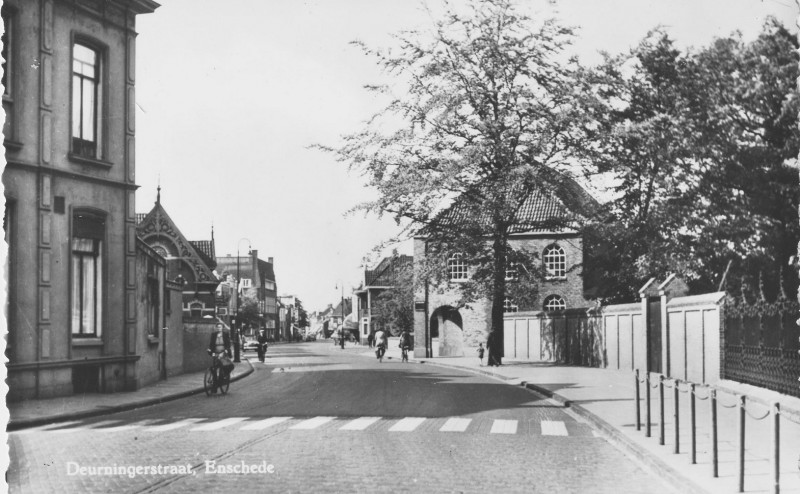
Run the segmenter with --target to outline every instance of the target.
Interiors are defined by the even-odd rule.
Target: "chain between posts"
[[[737,427],[738,439],[737,469],[738,491],[745,492],[745,437],[746,417],[750,416],[753,420],[762,420],[772,416],[771,422],[773,451],[771,457],[773,493],[778,494],[780,490],[780,415],[796,424],[800,425],[800,411],[781,409],[780,403],[767,401],[758,397],[750,397],[725,390],[719,390],[712,385],[692,383],[675,378],[668,378],[661,374],[654,374],[659,378],[655,381],[648,371],[642,378],[636,369],[636,384],[637,430],[640,430],[640,395],[639,384],[645,383],[647,420],[646,437],[650,437],[650,389],[659,388],[659,444],[664,446],[665,432],[664,427],[665,409],[664,387],[673,388],[674,422],[674,454],[680,453],[680,436],[679,393],[688,393],[690,414],[691,463],[696,464],[697,447],[696,440],[697,425],[696,420],[696,399],[709,401],[711,420],[711,454],[712,476],[718,477],[718,466],[719,460],[718,447],[717,403],[726,409],[738,408]],[[718,390],[734,396],[735,402],[729,405],[718,401]],[[766,409],[763,414],[755,414],[752,408],[753,404]],[[698,392],[698,388],[706,388],[706,393],[702,397]]]

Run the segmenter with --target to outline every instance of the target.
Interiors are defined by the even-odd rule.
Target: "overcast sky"
[[[362,86],[382,80],[376,64],[348,42],[359,39],[372,47],[389,46],[391,32],[431,26],[431,18],[418,0],[157,0],[163,5],[152,14],[137,19],[137,184],[137,212],[150,211],[160,179],[163,206],[189,240],[209,240],[213,224],[218,255],[245,253],[251,245],[263,260],[273,256],[279,293],[297,295],[311,311],[339,301],[338,283],[342,279],[347,289],[358,285],[363,276],[362,261],[375,245],[398,232],[393,220],[344,214],[350,207],[371,196],[360,176],[350,173],[330,156],[308,147],[314,143],[335,144],[340,136],[356,130],[380,105]],[[681,46],[704,46],[714,37],[740,30],[748,40],[757,35],[767,15],[774,15],[795,32],[798,7],[792,0],[574,0],[558,2],[554,7],[544,0],[524,0],[543,15],[552,16],[555,10],[565,24],[581,27],[574,48],[586,64],[599,61],[599,51],[625,52],[658,25],[665,27]],[[399,246],[400,252],[411,253],[409,242]],[[438,1],[427,2],[436,12]]]

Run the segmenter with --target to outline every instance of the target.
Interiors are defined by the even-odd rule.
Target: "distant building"
[[[241,296],[252,295],[258,300],[259,310],[268,337],[279,340],[279,312],[277,296],[277,287],[274,269],[274,261],[272,257],[265,261],[258,258],[258,250],[251,250],[247,256],[234,257],[230,255],[216,258],[217,266],[217,271],[223,279],[231,279],[236,286],[237,272],[239,276],[238,288],[241,292]],[[250,328],[244,333],[252,337],[258,328]],[[236,299],[234,294],[232,301],[231,313],[236,311]]]
[[[371,332],[381,330],[388,331],[392,334],[399,334],[398,328],[382,326],[377,319],[384,307],[379,295],[396,286],[399,281],[399,277],[404,269],[413,270],[413,257],[408,255],[398,255],[384,258],[374,269],[364,271],[364,280],[360,288],[354,291],[357,298],[357,319],[360,329],[360,334],[363,342]],[[414,280],[408,279],[409,284]]]
[[[5,234],[8,245],[8,368],[9,400],[84,392],[135,389],[139,384],[140,357],[147,350],[137,324],[137,246],[135,223],[134,107],[136,15],[151,13],[160,5],[150,0],[109,0],[102,2],[83,0],[4,0],[2,8],[3,34],[3,105],[6,115],[3,131],[6,162],[3,177],[5,192]]]
[[[215,267],[213,230],[209,241],[188,241],[161,204],[161,191],[159,186],[156,202],[149,213],[137,215],[137,232],[141,239],[160,255],[167,260],[167,278],[182,284],[182,305],[178,308],[182,311],[184,320],[199,320],[205,318],[215,318],[217,314],[216,291],[220,281],[214,273]]]

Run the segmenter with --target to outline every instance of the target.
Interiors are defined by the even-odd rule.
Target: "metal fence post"
[[[660,415],[659,420],[659,445],[665,445],[665,426],[664,422],[665,420],[664,387],[664,376],[659,374],[659,382],[658,386],[659,394],[659,411]]]
[[[646,370],[645,377],[645,391],[646,395],[645,399],[646,403],[646,437],[651,437],[651,395],[650,376],[650,372]]]
[[[739,492],[744,492],[745,468],[745,424],[746,412],[745,408],[746,404],[746,397],[742,395],[738,397],[739,405],[739,413],[738,430],[739,438],[738,463],[737,461],[738,469],[738,482]]]
[[[635,395],[636,417],[636,430],[639,431],[641,430],[641,419],[640,400],[639,373],[639,369],[635,369]]]
[[[776,402],[772,406],[773,421],[772,425],[773,439],[773,443],[774,447],[772,460],[774,485],[773,490],[774,494],[779,494],[780,490],[780,411],[780,404]]]
[[[691,464],[696,464],[696,410],[695,389],[695,385],[696,384],[692,383],[689,390],[690,394],[690,418],[691,440]]]
[[[674,379],[673,383],[674,415],[674,454],[679,454],[680,450],[679,427],[679,379]]]
[[[711,416],[711,427],[712,469],[712,475],[714,478],[718,478],[718,448],[717,425],[717,409],[716,390],[711,388],[709,396]]]

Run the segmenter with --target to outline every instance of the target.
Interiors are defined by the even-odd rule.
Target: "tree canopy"
[[[369,88],[391,98],[389,105],[359,132],[345,137],[344,145],[335,150],[339,158],[366,175],[369,185],[379,192],[377,200],[359,206],[365,210],[393,216],[409,235],[426,236],[428,260],[419,279],[442,280],[447,258],[457,252],[473,271],[469,282],[461,284],[464,303],[486,295],[492,302],[492,331],[497,332],[501,353],[503,302],[506,288],[505,271],[510,254],[518,263],[533,262],[529,253],[511,251],[508,241],[515,213],[533,191],[554,189],[565,170],[584,141],[591,122],[591,107],[595,98],[576,60],[567,56],[564,49],[574,34],[571,29],[549,20],[538,22],[519,11],[510,0],[473,0],[460,10],[451,5],[429,33],[414,32],[397,35],[397,50],[377,50],[361,45],[394,80],[394,86],[374,86]],[[457,224],[437,221],[456,200],[463,209],[481,214],[465,214]],[[533,276],[524,276],[515,286],[529,286],[520,293],[529,294],[536,288]]]
[[[588,233],[587,254],[601,289],[599,295],[612,300],[629,299],[642,282],[652,276],[662,279],[669,273],[680,273],[696,291],[716,290],[729,264],[736,276],[752,277],[763,271],[774,276],[796,251],[799,232],[796,159],[800,144],[797,122],[799,105],[797,92],[798,62],[796,38],[774,20],[768,20],[756,41],[744,42],[738,32],[695,51],[680,51],[665,32],[654,30],[630,54],[609,58],[599,72],[607,85],[606,111],[600,114],[603,125],[592,160],[596,172],[611,174],[615,179],[612,221],[597,225]]]

